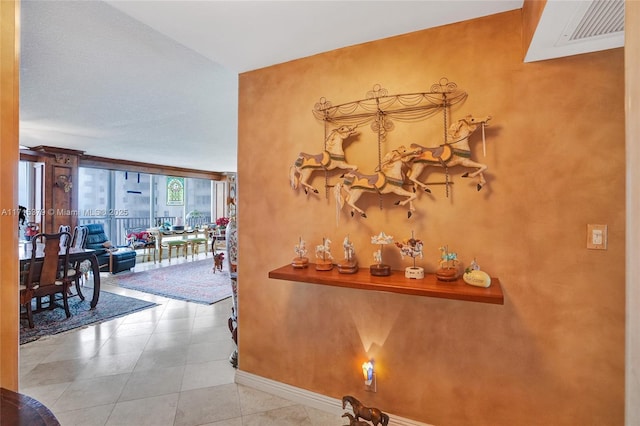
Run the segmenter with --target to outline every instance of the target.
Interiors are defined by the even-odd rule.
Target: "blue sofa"
[[[103,224],[99,223],[84,225],[88,229],[85,248],[96,250],[96,254],[100,267],[100,271],[107,271],[113,274],[129,270],[135,266],[136,260],[136,252],[132,250],[126,250],[123,248],[110,254],[105,244],[110,241],[105,232]]]

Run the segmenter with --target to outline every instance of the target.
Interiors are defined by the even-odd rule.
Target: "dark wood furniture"
[[[91,271],[92,269],[94,287],[92,300],[90,305],[91,309],[94,309],[98,303],[100,291],[100,267],[94,250],[88,249],[81,249],[70,247],[69,252],[68,260],[70,263],[81,262],[88,259],[91,263]],[[31,248],[30,244],[26,244],[24,249],[19,252],[20,268],[21,271],[25,270],[25,267],[31,259]],[[39,259],[44,254],[38,253],[36,259]],[[65,253],[58,253],[63,257]]]
[[[492,277],[490,287],[484,288],[468,285],[460,278],[455,281],[445,282],[437,280],[434,274],[425,274],[424,279],[409,279],[404,276],[404,271],[393,270],[390,276],[383,277],[373,276],[369,273],[368,268],[364,268],[353,274],[340,274],[335,268],[330,271],[317,271],[314,264],[309,264],[309,267],[302,269],[295,269],[289,264],[269,272],[269,278],[359,289],[384,291],[388,292],[421,296],[451,299],[504,305],[504,298],[499,279]]]
[[[31,426],[60,426],[59,422],[50,410],[38,401],[30,397],[4,388],[0,388],[0,426],[16,426],[20,425]]]
[[[30,329],[34,327],[32,312],[32,299],[37,299],[37,311],[42,309],[41,304],[42,298],[48,297],[48,310],[59,306],[56,302],[56,295],[61,295],[63,302],[63,307],[68,319],[71,315],[68,303],[68,292],[71,282],[68,277],[69,263],[69,249],[72,235],[68,232],[65,231],[53,234],[40,233],[34,236],[31,242],[31,255],[25,277],[20,286],[20,301],[25,310]],[[38,254],[38,245],[42,245],[42,255]],[[60,251],[64,253],[59,255]]]

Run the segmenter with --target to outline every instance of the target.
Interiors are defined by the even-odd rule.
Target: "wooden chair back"
[[[54,234],[49,234],[41,233],[32,238],[32,250],[27,281],[27,287],[32,288],[37,284],[39,290],[48,285],[54,285],[56,281],[66,276],[68,267],[69,247],[71,239],[70,233],[66,232],[61,232]],[[45,256],[41,259],[37,258],[43,254]],[[62,259],[60,256],[61,251],[64,253]]]
[[[88,231],[87,227],[81,226],[76,226],[74,229],[73,235],[71,243],[71,247],[80,249],[84,248],[86,242]]]

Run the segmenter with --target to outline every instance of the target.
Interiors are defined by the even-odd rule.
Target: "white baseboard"
[[[259,376],[236,369],[235,379],[235,383],[249,387],[313,408],[340,416],[346,411],[342,409],[342,401],[338,399],[333,398],[289,385]],[[390,419],[389,426],[430,426],[428,424],[404,418],[388,413]]]

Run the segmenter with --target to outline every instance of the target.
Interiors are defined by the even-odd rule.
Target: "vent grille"
[[[591,3],[571,34],[568,40],[572,41],[581,40],[588,38],[603,36],[624,31],[624,0],[596,0]]]

